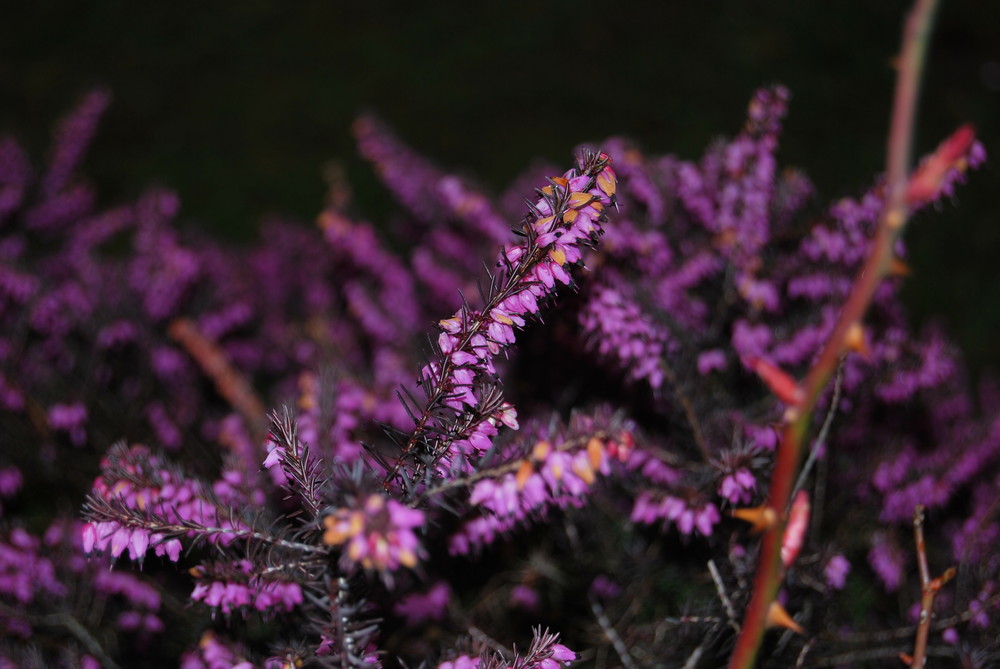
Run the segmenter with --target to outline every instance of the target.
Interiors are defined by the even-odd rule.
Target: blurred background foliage
[[[133,197],[149,184],[167,184],[181,195],[183,225],[198,226],[235,240],[254,239],[261,216],[276,212],[311,221],[324,202],[324,166],[335,159],[347,169],[359,212],[379,223],[392,215],[383,190],[355,152],[349,126],[359,111],[375,112],[394,127],[401,138],[446,168],[476,176],[487,189],[497,193],[536,157],[564,165],[577,144],[624,133],[648,151],[696,158],[713,136],[737,133],[753,88],[783,82],[794,95],[779,159],[812,175],[823,201],[863,192],[884,165],[884,148],[894,76],[892,67],[908,2],[849,0],[834,3],[737,1],[681,2],[470,3],[310,2],[67,2],[36,0],[7,5],[0,27],[0,133],[21,137],[37,157],[45,155],[53,122],[92,86],[107,86],[116,96],[84,168],[107,205]],[[994,160],[940,213],[918,216],[908,234],[914,275],[905,291],[916,320],[940,319],[965,349],[974,372],[1000,368],[1000,170],[1000,13],[995,2],[943,1],[925,79],[916,147],[923,154],[962,122],[974,122]]]

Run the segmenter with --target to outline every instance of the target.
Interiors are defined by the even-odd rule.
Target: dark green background
[[[624,132],[649,150],[695,158],[714,135],[738,131],[750,93],[761,84],[784,82],[794,93],[780,160],[807,169],[826,199],[862,191],[884,164],[884,144],[894,76],[891,66],[907,4],[896,1],[787,2],[549,3],[230,2],[226,3],[55,2],[43,0],[8,5],[0,24],[0,130],[22,136],[38,156],[44,155],[52,122],[92,85],[110,86],[116,98],[85,168],[108,204],[128,198],[150,183],[165,183],[180,192],[185,224],[205,226],[231,238],[252,238],[261,215],[275,211],[310,220],[323,204],[322,165],[333,158],[346,164],[362,211],[380,221],[390,212],[383,192],[355,154],[348,126],[359,110],[373,110],[392,125],[404,139],[444,166],[476,175],[491,189],[499,190],[536,156],[564,165],[576,143]],[[940,317],[967,350],[973,369],[1000,368],[1000,215],[998,170],[989,166],[938,215],[917,217],[909,236],[915,273],[906,292],[916,318]],[[1000,14],[995,2],[943,2],[935,34],[921,106],[917,149],[925,153],[961,122],[975,122],[988,149],[1000,147]]]

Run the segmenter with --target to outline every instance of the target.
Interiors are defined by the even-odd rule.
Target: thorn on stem
[[[753,530],[758,533],[768,531],[776,525],[778,520],[778,516],[776,512],[766,505],[758,507],[739,509],[735,509],[731,512],[731,516],[748,522],[753,526]]]
[[[770,605],[768,610],[766,624],[768,628],[777,627],[788,629],[802,636],[805,636],[805,630],[792,618],[783,605],[774,600]]]

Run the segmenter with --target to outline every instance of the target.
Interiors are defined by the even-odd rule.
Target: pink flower
[[[405,619],[407,625],[413,626],[428,620],[441,620],[446,616],[451,596],[451,589],[447,582],[441,580],[424,593],[414,593],[406,596],[394,606],[393,612]]]
[[[352,563],[359,563],[363,568],[384,571],[393,571],[401,566],[414,567],[423,551],[413,529],[424,523],[424,513],[377,494],[372,494],[365,501],[361,509],[342,508],[324,518],[325,531],[322,541],[328,545],[348,545],[343,558]]]
[[[850,563],[843,555],[837,554],[829,560],[824,568],[824,576],[828,585],[832,588],[838,590],[843,589],[846,583],[846,579],[851,569]]]

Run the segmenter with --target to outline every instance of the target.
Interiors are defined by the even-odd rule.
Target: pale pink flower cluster
[[[631,438],[605,441],[593,436],[587,443],[574,448],[555,446],[546,439],[536,443],[529,458],[522,461],[520,468],[495,478],[484,478],[474,485],[470,499],[472,505],[481,509],[484,513],[464,524],[461,530],[449,539],[449,550],[454,554],[466,554],[473,546],[491,543],[498,534],[512,529],[530,516],[539,514],[549,507],[582,506],[586,501],[586,496],[599,475],[610,475],[612,459],[624,463],[631,453]]]
[[[413,530],[423,524],[425,515],[422,511],[411,508],[378,494],[371,494],[360,508],[342,508],[324,518],[324,528],[323,543],[330,545],[348,545],[344,555],[347,562],[360,564],[363,568],[381,571],[393,571],[402,566],[414,568],[423,552],[419,540]]]
[[[207,500],[210,496],[199,482],[185,478],[161,462],[160,458],[143,445],[133,445],[127,449],[115,450],[108,456],[116,466],[124,468],[130,475],[111,482],[102,476],[95,481],[94,494],[108,500],[118,500],[133,509],[154,514],[169,524],[193,523],[212,529],[215,540],[224,545],[230,543],[235,537],[234,530],[246,529],[231,517],[221,518],[217,507]],[[128,549],[129,559],[141,561],[150,547],[157,556],[165,556],[174,562],[179,559],[182,546],[178,538],[171,538],[142,526],[128,526],[116,521],[87,522],[82,529],[83,548],[87,554],[95,551],[108,552],[116,559]],[[150,485],[139,485],[138,481],[146,481]]]
[[[125,527],[116,522],[108,522],[92,522],[84,524],[82,531],[83,547],[85,553],[100,552],[109,552],[112,557],[117,558],[128,549],[129,559],[140,562],[143,558],[151,544],[157,556],[165,556],[176,563],[179,559],[182,548],[180,541],[174,538],[170,539],[141,527]]]
[[[708,503],[701,506],[694,506],[679,497],[671,495],[659,495],[650,491],[645,491],[636,498],[630,519],[634,522],[639,522],[648,524],[673,522],[682,534],[689,535],[696,531],[705,536],[711,535],[715,526],[722,519],[714,503]]]
[[[244,582],[230,581],[205,581],[197,583],[190,597],[214,608],[219,608],[227,615],[235,610],[252,608],[263,612],[290,611],[303,602],[302,590],[297,583],[289,582],[266,581],[249,576],[255,567],[248,561],[244,560],[238,564],[239,571],[248,575],[248,580]]]

